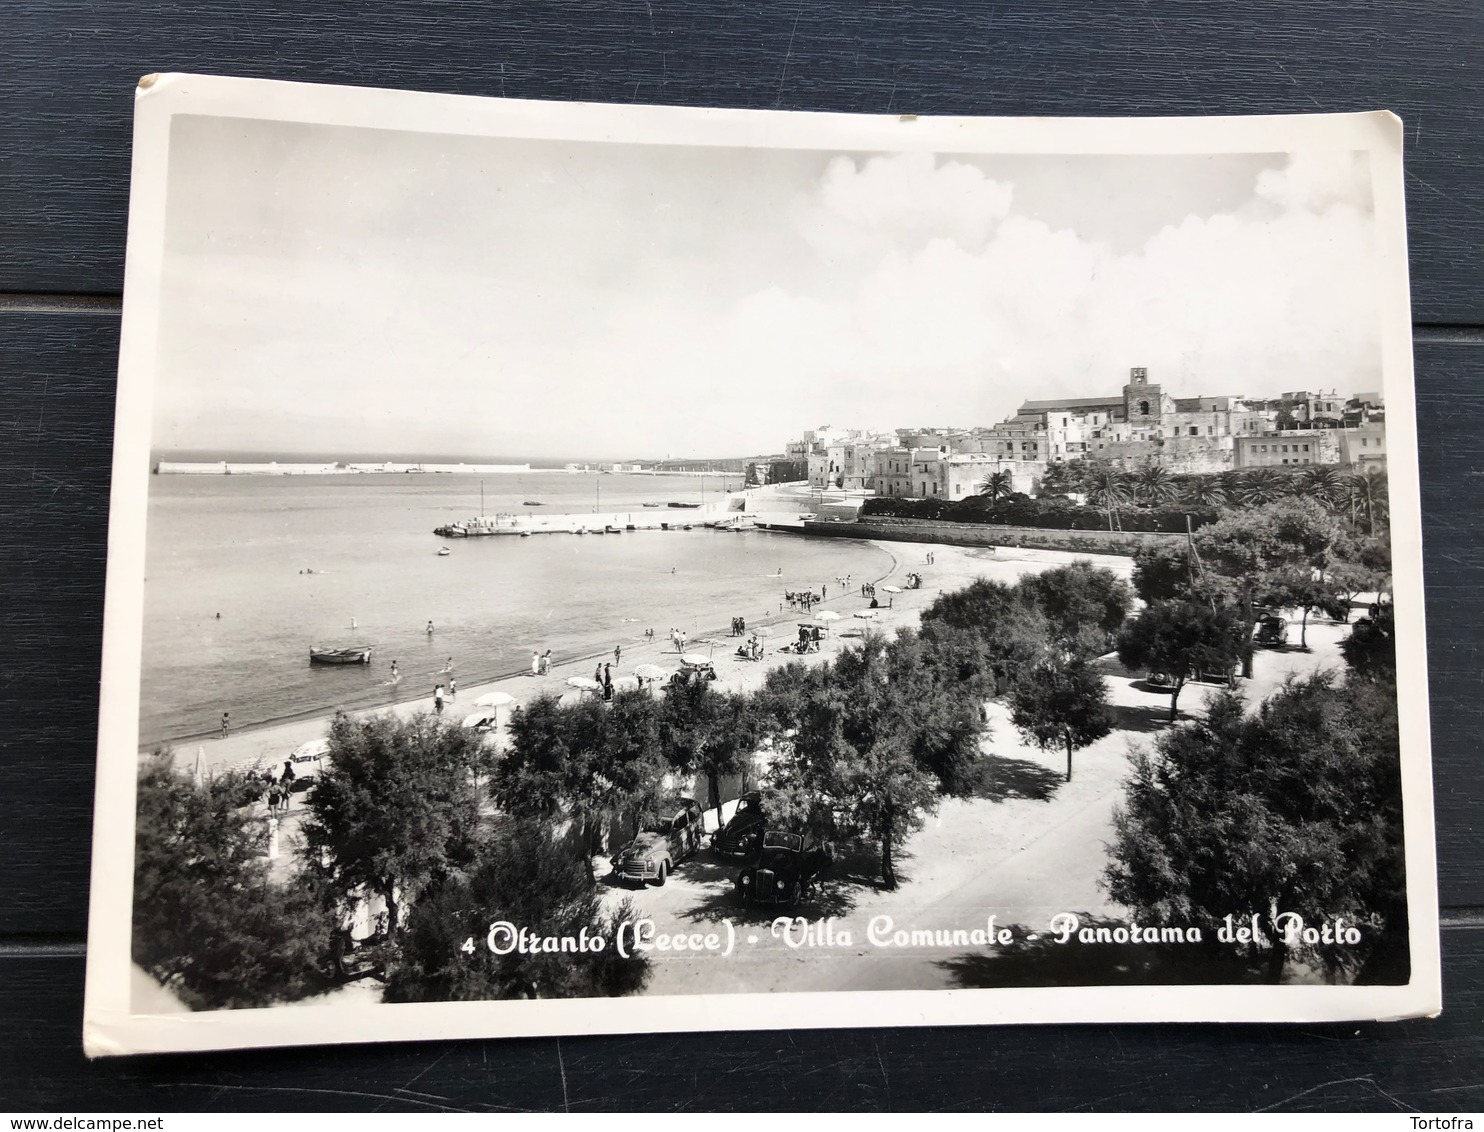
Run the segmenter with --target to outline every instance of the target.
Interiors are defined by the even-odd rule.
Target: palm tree
[[[1259,467],[1251,470],[1243,475],[1240,488],[1240,497],[1243,503],[1252,506],[1274,502],[1286,494],[1284,477],[1273,468]]]
[[[1349,476],[1349,484],[1352,516],[1361,515],[1366,519],[1368,534],[1374,535],[1377,520],[1386,521],[1389,517],[1389,494],[1387,473],[1378,467],[1370,467]]]
[[[1236,506],[1244,505],[1246,501],[1242,491],[1245,475],[1242,471],[1228,470],[1217,474],[1216,480],[1223,497],[1227,503]]]
[[[1315,465],[1305,469],[1296,479],[1301,493],[1323,506],[1328,510],[1333,510],[1341,499],[1347,495],[1347,487],[1344,477],[1334,465]]]
[[[1126,474],[1110,465],[1105,464],[1090,470],[1086,485],[1089,502],[1105,510],[1108,516],[1109,530],[1113,530],[1119,508],[1129,505],[1130,496]],[[1121,519],[1117,524],[1117,529],[1121,530]]]
[[[978,486],[978,494],[987,497],[992,504],[1000,499],[1008,497],[1013,491],[1013,476],[1008,470],[999,470],[986,475]]]
[[[1145,504],[1154,507],[1162,506],[1174,500],[1178,494],[1178,489],[1170,472],[1161,465],[1153,465],[1140,470],[1132,477],[1134,491]]]
[[[1227,494],[1222,484],[1220,476],[1203,475],[1193,477],[1185,484],[1185,498],[1188,503],[1202,507],[1218,507],[1227,501]]]

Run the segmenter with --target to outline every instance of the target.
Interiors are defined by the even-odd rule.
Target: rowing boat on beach
[[[370,664],[372,646],[335,649],[322,649],[311,647],[309,651],[311,664],[333,665]]]

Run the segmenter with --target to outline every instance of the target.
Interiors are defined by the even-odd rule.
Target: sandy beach
[[[811,618],[784,605],[781,578],[777,605],[762,618],[747,617],[748,631],[766,626],[772,630],[762,662],[740,660],[733,654],[743,639],[728,636],[728,611],[718,610],[711,632],[690,638],[685,651],[712,655],[720,687],[740,692],[760,687],[770,667],[791,662],[820,663],[870,631],[888,633],[919,623],[921,613],[940,592],[957,589],[983,576],[1012,584],[1018,577],[1090,556],[1075,553],[1003,548],[997,550],[899,542],[873,543],[893,557],[893,567],[876,578],[852,578],[848,587],[835,577],[812,580],[815,592],[825,591],[825,600],[814,607],[813,617],[828,609],[840,614],[817,652],[799,656],[781,649],[796,637],[796,624]],[[622,645],[621,677],[614,675],[617,687],[634,686],[633,667],[648,662],[673,670],[680,664],[666,625],[633,626],[633,636],[577,656],[554,656],[549,674],[534,677],[526,674],[459,688],[456,697],[445,705],[445,714],[457,720],[472,711],[475,699],[499,690],[523,703],[544,692],[575,696],[582,695],[565,684],[570,676],[593,676],[594,665],[612,660],[613,645]],[[173,748],[177,765],[189,770],[199,757],[205,772],[227,767],[278,766],[298,745],[324,736],[333,713],[327,713],[265,727],[235,730],[227,737],[187,741]],[[431,686],[422,695],[397,699],[384,707],[351,712],[352,717],[387,711],[403,717],[434,708]],[[1132,567],[1131,559],[1096,555],[1090,559],[1127,579]],[[861,582],[875,583],[880,608],[872,611],[860,592]],[[922,589],[906,590],[906,574],[921,573]],[[904,588],[902,593],[886,594],[887,584]],[[656,630],[652,641],[641,636],[646,627]],[[874,612],[873,619],[856,618],[861,612]]]

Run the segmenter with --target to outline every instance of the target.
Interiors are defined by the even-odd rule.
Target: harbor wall
[[[1185,534],[1085,530],[1065,530],[895,518],[881,516],[852,522],[806,521],[802,524],[805,534],[828,537],[935,543],[962,546],[1004,546],[1098,554],[1130,556],[1143,547],[1185,542]]]

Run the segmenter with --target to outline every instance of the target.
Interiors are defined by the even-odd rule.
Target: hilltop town
[[[1034,495],[1051,466],[1101,460],[1121,472],[1161,467],[1173,475],[1206,475],[1263,467],[1334,465],[1353,473],[1386,466],[1384,402],[1380,393],[1361,392],[1344,399],[1334,392],[1291,391],[1273,399],[1222,396],[1174,397],[1152,382],[1145,368],[1133,368],[1119,396],[1025,401],[1014,416],[991,427],[898,429],[888,434],[826,427],[804,432],[802,438],[788,441],[782,466],[768,470],[771,481],[802,472],[812,488],[835,488],[887,497],[959,499],[976,494],[988,477],[1002,471],[1010,476],[1009,490]]]

